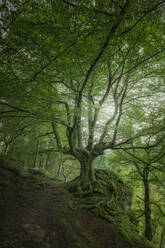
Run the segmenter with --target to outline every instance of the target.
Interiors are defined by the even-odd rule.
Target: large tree
[[[138,126],[137,130],[127,130],[126,124],[129,128],[130,111],[137,111],[141,104],[145,112],[154,111],[154,103],[155,97],[159,96],[157,86],[162,84],[162,72],[165,47],[163,33],[165,1],[152,0],[130,1],[95,1],[33,1],[11,1],[6,3],[1,22],[3,30],[1,37],[2,44],[1,49],[1,57],[2,69],[0,73],[1,85],[1,103],[2,124],[4,118],[29,118],[37,120],[39,125],[46,124],[48,132],[53,132],[56,143],[54,150],[72,155],[81,163],[81,173],[79,178],[76,182],[79,189],[93,190],[95,179],[93,164],[94,159],[101,155],[107,149],[124,149],[137,138],[150,134],[150,127]],[[156,109],[161,105],[161,101],[155,105]]]

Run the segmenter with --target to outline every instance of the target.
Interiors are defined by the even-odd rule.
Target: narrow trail
[[[0,192],[0,221],[1,225],[0,230],[0,248],[144,248],[143,245],[138,246],[131,244],[120,235],[113,230],[107,222],[99,218],[94,217],[90,212],[83,210],[76,211],[68,208],[68,201],[67,194],[61,190],[63,188],[61,183],[57,181],[53,181],[50,185],[42,189],[37,189],[33,187],[31,177],[21,182],[19,182],[14,186],[9,187]]]
[[[66,218],[66,213],[65,213],[67,206],[64,205],[65,200],[62,194],[59,198],[60,187],[60,183],[56,182],[53,183],[49,186],[43,189],[37,189],[33,188],[30,181],[29,182],[23,183],[21,189],[19,184],[17,187],[8,188],[6,192],[3,192],[0,203],[0,221],[1,225],[0,238],[0,247],[3,248],[8,247],[13,248],[26,247],[24,248],[43,247],[47,248],[56,247],[74,247],[73,244],[69,245],[68,240],[71,240],[67,230],[67,227],[61,218],[64,217]]]

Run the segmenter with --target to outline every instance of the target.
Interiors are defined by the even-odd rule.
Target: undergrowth
[[[51,180],[55,178],[50,174],[50,173],[43,169],[38,168],[32,169],[34,168],[29,168],[25,166],[24,166],[15,160],[14,159],[2,156],[0,158],[0,170],[1,168],[0,177],[0,187],[2,188],[10,186],[14,183],[16,183],[20,181],[25,178],[31,178],[32,183],[35,188],[41,189],[50,183]]]

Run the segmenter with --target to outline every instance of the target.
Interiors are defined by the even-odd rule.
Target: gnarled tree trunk
[[[73,180],[71,188],[72,188],[71,191],[85,192],[88,191],[92,192],[94,188],[95,181],[96,181],[94,169],[94,165],[93,162],[95,158],[88,156],[90,157],[86,157],[79,159],[80,165],[81,172],[80,170],[80,176]]]
[[[81,186],[83,190],[88,190],[92,191],[93,189],[93,185],[96,180],[95,176],[94,171],[93,159],[88,158],[86,159],[84,160],[86,161],[80,161],[81,170],[80,177],[80,186]]]

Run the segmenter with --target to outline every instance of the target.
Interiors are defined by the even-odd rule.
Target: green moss
[[[139,242],[139,237],[138,237],[136,228],[134,224],[130,222],[130,220],[126,214],[123,214],[122,216],[121,212],[118,216],[114,216],[114,219],[113,224],[116,230],[129,240],[130,242],[137,243]]]
[[[67,203],[68,207],[73,210],[77,209],[76,208],[75,203],[73,200],[69,199]]]
[[[76,205],[82,208],[89,209],[94,215],[105,219],[109,222],[124,236],[130,241],[134,242],[138,240],[137,235],[135,224],[131,223],[131,211],[130,207],[132,198],[132,192],[122,180],[114,173],[109,170],[100,169],[95,171],[96,181],[93,188],[93,191],[80,192],[72,194],[72,201],[71,208],[74,209]],[[76,203],[77,200],[77,205]]]

